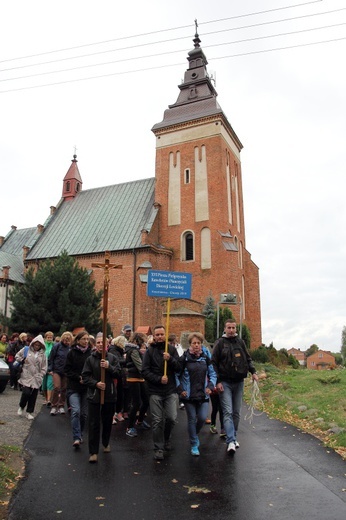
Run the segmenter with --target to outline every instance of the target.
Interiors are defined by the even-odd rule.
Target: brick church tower
[[[160,206],[159,243],[173,250],[172,270],[192,273],[192,299],[205,304],[207,296],[211,293],[216,302],[222,301],[221,294],[235,294],[238,304],[230,306],[234,316],[250,328],[252,349],[261,345],[261,327],[259,277],[258,269],[246,248],[242,186],[242,177],[240,153],[243,146],[217,101],[217,93],[207,72],[207,59],[200,46],[201,42],[197,33],[194,39],[194,49],[188,53],[188,68],[185,73],[177,101],[166,110],[162,122],[155,124],[152,130],[156,137],[156,177],[155,202]]]

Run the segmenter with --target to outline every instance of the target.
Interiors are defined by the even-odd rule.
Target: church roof
[[[6,236],[3,245],[0,247],[0,251],[3,252],[9,253],[13,255],[18,255],[22,257],[23,253],[23,246],[31,247],[36,237],[38,232],[36,227],[31,228],[19,229],[19,230],[13,225],[11,230]]]
[[[39,235],[37,227],[21,229],[19,230],[13,225],[11,231],[7,234],[1,247],[0,248],[0,279],[4,276],[3,266],[8,266],[10,267],[8,276],[10,281],[24,283],[24,277],[23,246],[31,247]]]
[[[3,251],[0,248],[0,278],[3,278],[4,274],[3,266],[10,266],[9,272],[8,279],[13,282],[17,282],[24,283],[25,280],[23,275],[24,269],[24,265],[23,261],[22,256],[20,256]]]
[[[153,207],[154,199],[155,177],[121,184],[80,191],[72,200],[61,200],[53,216],[49,220],[47,226],[27,256],[27,260],[34,259],[53,258],[59,256],[64,249],[70,255],[78,255],[99,253],[131,249],[141,246],[141,232],[144,228],[149,232],[154,221],[157,210]]]

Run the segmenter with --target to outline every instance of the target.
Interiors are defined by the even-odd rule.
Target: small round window
[[[198,77],[198,74],[195,72],[194,71],[191,75],[191,78],[194,79]]]

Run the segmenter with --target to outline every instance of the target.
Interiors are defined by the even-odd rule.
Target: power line
[[[0,91],[1,94],[20,91],[59,85],[95,79],[99,79],[112,76],[123,75],[160,69],[164,68],[182,66],[182,62],[178,63],[172,64],[167,64],[139,69],[129,70],[127,71],[110,73],[101,75],[62,81],[45,84],[18,88]],[[211,60],[219,60],[240,57],[263,53],[287,50],[310,46],[318,45],[346,40],[346,36],[338,38],[320,41],[275,48],[261,50],[242,53],[219,57],[212,57]]]
[[[13,58],[9,58],[4,60],[0,60],[1,63],[42,56],[55,53],[68,51],[82,48],[96,45],[100,45],[117,41],[153,35],[160,33],[189,28],[191,28],[191,24],[182,26],[153,31],[145,33],[141,33],[134,35],[125,36],[107,40],[79,45],[55,50]],[[277,8],[234,16],[221,19],[207,21],[205,22],[199,22],[199,25],[203,25],[213,23],[217,23],[221,21],[225,21],[247,17],[262,14],[299,7],[322,2],[324,0],[313,0],[308,2]]]
[[[152,42],[148,42],[120,48],[116,49],[110,49],[77,56],[73,56],[37,63],[22,65],[0,70],[0,72],[5,72],[15,70],[40,66],[64,61],[68,61],[97,55],[126,50],[130,50],[145,46],[156,45],[186,39],[186,36]],[[299,19],[303,19],[322,15],[331,14],[346,10],[346,7],[333,10],[294,17],[286,18],[279,20],[274,20],[233,28],[225,29],[204,33],[204,36],[208,36],[216,34],[245,29],[285,22],[288,21],[293,21]],[[76,67],[80,69],[84,67]],[[207,23],[214,23],[212,22],[204,22]],[[246,14],[241,16],[247,16]],[[88,65],[84,66],[88,68]]]
[[[11,81],[15,81],[21,79],[27,79],[46,75],[63,73],[64,72],[69,72],[94,67],[110,65],[118,63],[162,56],[164,55],[181,53],[184,50],[175,50],[173,51],[169,51],[147,55],[139,56],[128,58],[124,58],[107,62],[92,64],[77,66],[70,68],[63,69],[52,71],[48,71],[22,76],[18,76],[14,78],[0,79],[0,82]],[[346,21],[342,23],[336,24],[294,31],[272,35],[268,35],[222,43],[203,46],[203,48],[209,48],[230,45],[278,37],[287,36],[319,30],[327,29],[346,25]]]

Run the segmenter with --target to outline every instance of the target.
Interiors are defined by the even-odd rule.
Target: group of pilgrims
[[[4,354],[11,370],[10,387],[21,391],[17,415],[33,421],[37,395],[41,392],[52,417],[58,414],[70,414],[73,449],[80,450],[86,429],[90,463],[97,463],[101,444],[104,453],[111,453],[110,441],[113,425],[126,420],[126,435],[131,438],[137,437],[139,430],[152,430],[154,460],[161,461],[172,448],[172,431],[175,425],[179,408],[186,410],[188,439],[192,456],[200,456],[199,433],[204,425],[209,423],[210,433],[218,434],[216,423],[219,413],[220,436],[225,437],[228,453],[234,454],[239,445],[236,438],[240,414],[240,405],[223,406],[222,397],[226,396],[218,373],[219,363],[215,363],[201,333],[193,332],[188,337],[188,348],[184,350],[173,333],[167,339],[164,325],[155,325],[152,337],[132,330],[131,325],[126,324],[117,338],[104,338],[102,333],[93,336],[83,329],[75,335],[67,331],[55,338],[51,331],[30,338],[25,332],[10,340],[2,334],[0,344],[6,345]],[[248,352],[249,371],[257,378]],[[211,418],[208,419],[211,403]],[[242,380],[234,383],[242,384]]]

